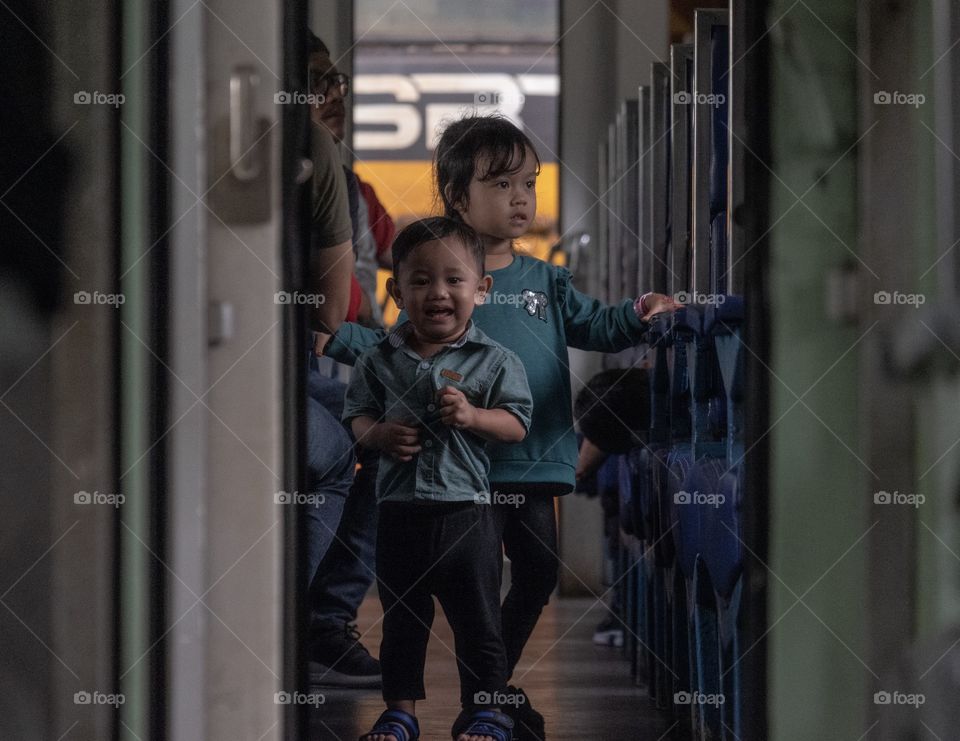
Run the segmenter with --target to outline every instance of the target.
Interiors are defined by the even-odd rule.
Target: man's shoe
[[[359,641],[360,635],[355,624],[344,623],[332,625],[317,632],[311,641],[309,659],[309,678],[311,686],[317,686],[368,689],[376,689],[382,686],[380,662],[371,656],[367,650]]]
[[[616,647],[622,647],[624,643],[624,633],[621,621],[615,617],[612,613],[609,613],[605,619],[597,625],[593,637],[593,643],[597,645]]]

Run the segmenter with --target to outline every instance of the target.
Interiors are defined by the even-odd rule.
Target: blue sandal
[[[359,741],[363,741],[374,735],[392,735],[399,741],[418,741],[420,733],[417,717],[403,711],[388,709],[381,714],[371,731],[359,737]]]
[[[452,728],[452,737],[454,741],[462,734],[486,736],[492,737],[497,741],[512,741],[514,722],[508,715],[498,711],[477,709],[464,709],[459,715]]]

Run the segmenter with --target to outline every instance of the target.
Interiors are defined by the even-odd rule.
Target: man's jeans
[[[354,477],[355,460],[352,439],[340,421],[346,384],[324,376],[311,365],[308,378],[307,417],[307,464],[308,488],[313,504],[303,504],[301,511],[306,520],[307,534],[307,572],[312,585],[320,564],[334,539]]]
[[[330,546],[311,587],[310,604],[312,622],[322,624],[343,624],[355,621],[359,607],[375,578],[375,551],[377,524],[376,484],[378,453],[361,449],[358,453],[362,466],[356,475],[341,518],[336,539]]]
[[[309,598],[311,623],[315,625],[343,624],[354,621],[359,607],[375,577],[375,548],[377,521],[377,506],[375,490],[378,456],[377,452],[361,452],[362,467],[354,479],[353,441],[340,422],[346,386],[317,370],[312,362],[308,380],[308,404],[315,404],[336,419],[339,428],[335,433],[318,425],[317,437],[310,436],[310,456],[329,460],[335,447],[344,461],[335,461],[336,488],[331,487],[324,503],[318,507],[305,507],[308,529],[309,572],[311,576]],[[349,455],[343,456],[342,447],[344,436],[350,447]],[[345,463],[348,471],[340,466]]]

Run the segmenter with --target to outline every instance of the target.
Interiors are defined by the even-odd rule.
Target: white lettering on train
[[[391,95],[396,102],[374,103],[357,102],[354,108],[354,146],[356,150],[401,150],[409,148],[421,140],[428,149],[434,149],[445,122],[470,110],[501,113],[523,128],[522,111],[528,96],[557,96],[559,92],[559,77],[554,74],[522,74],[516,75],[497,73],[479,74],[416,73],[408,75],[394,74],[365,74],[356,76],[353,87],[358,95]],[[422,111],[415,105],[426,95],[448,97],[450,101],[426,103]],[[364,130],[364,125],[378,127],[373,130]]]

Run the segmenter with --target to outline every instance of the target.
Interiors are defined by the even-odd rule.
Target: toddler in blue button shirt
[[[529,429],[533,405],[523,366],[517,356],[489,338],[470,321],[475,306],[483,304],[493,279],[484,273],[483,241],[469,225],[448,218],[436,217],[415,222],[399,233],[393,246],[394,272],[387,289],[410,319],[359,358],[346,396],[343,419],[349,421],[359,444],[381,451],[377,490],[380,507],[377,538],[377,579],[384,615],[380,655],[386,711],[363,741],[406,741],[419,737],[414,702],[425,698],[423,673],[436,595],[453,630],[461,684],[461,713],[454,725],[454,738],[471,741],[487,738],[509,738],[512,720],[498,710],[506,699],[507,664],[501,629],[499,594],[502,563],[500,536],[490,502],[486,441],[520,442]]]

